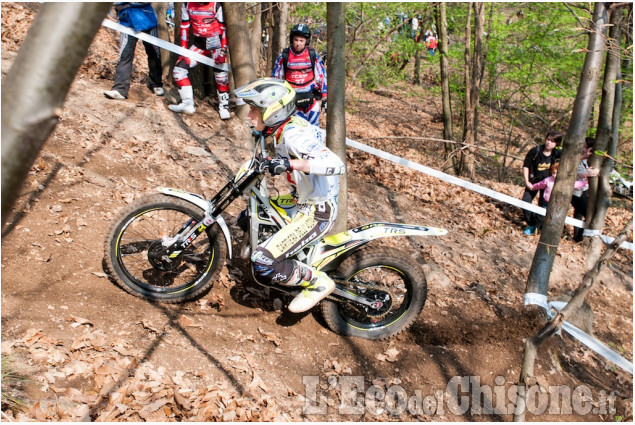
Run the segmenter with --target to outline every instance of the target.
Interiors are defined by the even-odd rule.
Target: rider
[[[326,147],[319,130],[295,113],[296,92],[287,81],[270,78],[262,78],[251,82],[235,90],[235,95],[250,106],[248,118],[254,128],[267,136],[272,136],[278,158],[268,159],[262,164],[273,175],[286,174],[286,178],[290,182],[293,196],[297,200],[298,212],[286,226],[259,246],[251,257],[254,275],[264,283],[303,287],[302,291],[289,305],[289,311],[297,313],[309,310],[334,290],[335,284],[326,274],[300,262],[289,258],[309,243],[327,233],[337,216],[337,197],[339,189],[339,175],[344,173],[344,165],[340,158]]]
[[[311,32],[307,24],[295,24],[290,33],[290,47],[285,48],[275,62],[271,77],[288,81],[297,92],[297,114],[315,126],[319,125],[320,104],[318,100],[322,101],[322,105],[326,108],[327,84],[326,72],[320,56],[309,46],[311,38]]]
[[[188,49],[211,58],[218,64],[224,64],[226,60],[227,48],[226,27],[223,16],[223,10],[220,2],[208,2],[204,3],[188,2],[183,4],[181,17],[180,34],[180,43],[183,48],[188,48],[188,35],[191,22],[193,35],[192,46]],[[179,93],[181,97],[181,104],[168,106],[172,112],[193,114],[195,110],[192,85],[188,77],[190,69],[197,65],[196,61],[187,57],[180,56],[173,70],[173,76],[179,88]],[[219,117],[224,120],[230,118],[229,105],[229,80],[227,71],[215,71],[214,76],[216,81],[219,104]]]

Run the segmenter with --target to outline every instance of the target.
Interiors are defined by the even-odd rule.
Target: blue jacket
[[[136,31],[143,31],[151,29],[157,26],[158,24],[155,12],[150,2],[117,2],[113,4],[118,14],[119,23]]]

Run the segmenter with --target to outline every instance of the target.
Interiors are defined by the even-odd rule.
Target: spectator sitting
[[[523,167],[523,175],[525,186],[525,190],[523,194],[522,200],[531,204],[539,190],[533,188],[533,184],[542,180],[549,176],[550,167],[560,158],[560,151],[555,148],[562,142],[562,135],[558,132],[552,131],[547,134],[544,145],[537,146],[531,149],[527,154],[524,160]],[[535,230],[542,225],[542,216],[536,214],[527,210],[523,210],[524,216],[528,226],[523,233],[530,236]],[[539,205],[542,205],[543,195],[543,190],[540,191]]]
[[[532,184],[533,190],[544,190],[543,195],[541,202],[541,206],[546,208],[550,199],[550,196],[553,190],[553,189],[557,175],[559,164],[559,162],[556,162],[551,166],[550,171],[551,175],[548,177],[536,183]],[[574,184],[574,189],[582,189],[587,187],[587,184],[586,180],[576,180]]]
[[[130,80],[137,38],[121,32],[119,57],[115,73],[115,81],[111,90],[103,92],[108,99],[125,100],[128,96],[130,84]],[[120,24],[138,31],[157,37],[158,35],[157,28],[158,22],[151,3],[147,2],[136,3],[118,2],[114,4]],[[148,88],[153,91],[155,95],[162,97],[165,93],[161,82],[162,72],[161,61],[159,48],[143,40],[144,47],[148,58],[149,75]]]

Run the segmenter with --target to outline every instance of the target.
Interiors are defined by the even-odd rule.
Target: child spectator
[[[541,206],[546,208],[550,199],[550,196],[553,190],[553,189],[557,175],[559,165],[558,161],[551,166],[550,171],[550,176],[536,183],[532,184],[533,190],[544,190],[542,199],[540,207]],[[586,180],[576,180],[574,184],[574,189],[581,189],[586,188],[587,184]]]

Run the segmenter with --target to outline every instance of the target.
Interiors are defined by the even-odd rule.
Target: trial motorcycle
[[[247,259],[257,246],[290,222],[297,207],[291,195],[270,196],[266,183],[264,162],[267,157],[264,134],[253,130],[254,152],[235,175],[210,201],[197,194],[171,188],[158,188],[158,193],[138,199],[117,214],[109,228],[104,246],[106,270],[116,283],[131,294],[154,301],[171,303],[187,301],[204,295],[213,285],[226,257],[233,259],[232,238],[229,227],[222,214],[233,201],[246,194],[249,206],[238,218],[238,224],[246,233],[240,252]],[[375,222],[315,240],[291,257],[328,274],[336,283],[336,290],[319,304],[326,323],[336,333],[376,340],[391,337],[407,329],[423,310],[427,294],[427,286],[423,268],[405,251],[391,247],[366,245],[375,239],[402,236],[440,236],[448,233],[445,229],[407,224]],[[302,288],[274,285],[265,285],[294,296]]]

